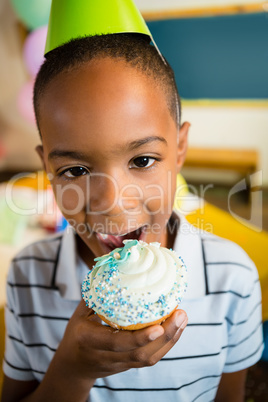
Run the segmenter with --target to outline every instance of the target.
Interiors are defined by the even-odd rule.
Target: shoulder
[[[210,289],[214,291],[225,290],[231,289],[231,291],[236,292],[244,297],[250,293],[259,281],[258,272],[254,263],[245,251],[237,244],[231,241],[203,231],[200,231],[200,235],[202,246],[204,263]]]
[[[245,251],[245,250],[236,243],[232,241],[218,236],[214,234],[203,231],[200,230],[200,237],[205,249],[209,255],[213,256],[216,261],[220,256],[225,255],[226,259],[228,257],[240,260],[238,261],[242,263],[244,262],[250,265],[254,266],[254,264]],[[228,253],[228,255],[225,254]]]
[[[40,258],[44,258],[54,254],[57,248],[63,237],[63,232],[58,234],[52,235],[48,237],[28,245],[18,252],[12,261],[16,262],[20,260],[34,258],[36,257],[36,259]]]
[[[60,247],[63,236],[63,233],[60,233],[31,244],[25,247],[20,251],[16,255],[12,260],[11,263],[8,275],[8,285],[14,285],[24,286],[28,283],[36,282],[45,285],[46,279],[50,280],[54,265],[58,262],[57,261]]]
[[[189,223],[184,216],[180,217],[180,224],[177,236],[174,243],[174,248],[183,258],[188,268],[189,288],[190,291],[190,281],[194,290],[192,296],[199,294],[209,295],[216,294],[220,294],[226,299],[235,293],[238,295],[249,295],[258,281],[258,272],[253,262],[242,248],[234,242],[218,236],[210,232],[201,229]]]

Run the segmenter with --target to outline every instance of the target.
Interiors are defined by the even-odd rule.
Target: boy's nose
[[[137,185],[131,184],[123,179],[122,177],[115,179],[115,176],[105,175],[95,175],[97,177],[91,178],[91,182],[89,198],[89,207],[90,212],[103,214],[110,216],[115,216],[124,213],[134,212],[138,210],[142,196],[142,191]]]

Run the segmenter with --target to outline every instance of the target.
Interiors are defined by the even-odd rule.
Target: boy
[[[37,120],[42,142],[37,150],[49,175],[58,205],[72,226],[62,235],[29,246],[15,258],[8,277],[7,340],[4,366],[5,378],[2,401],[102,401],[106,400],[203,401],[242,401],[246,369],[260,358],[262,350],[260,293],[256,269],[245,253],[232,243],[205,233],[193,231],[191,226],[172,210],[176,186],[176,175],[185,160],[189,123],[179,124],[180,116],[179,100],[172,71],[146,39],[134,34],[113,34],[73,40],[50,53],[36,80],[34,100]],[[118,331],[103,325],[81,299],[81,283],[88,269],[92,267],[95,258],[121,245],[124,238],[141,238],[147,242],[159,241],[164,247],[172,247],[182,255],[189,270],[189,288],[181,307],[165,323],[137,331]],[[189,318],[189,323],[182,338],[180,337],[188,322],[185,310]]]

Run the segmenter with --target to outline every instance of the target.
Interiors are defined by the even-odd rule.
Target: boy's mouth
[[[129,239],[144,240],[145,236],[146,226],[143,226],[133,231],[126,233],[122,235],[115,235],[100,233],[96,233],[96,235],[99,241],[107,246],[112,250],[115,248],[122,247],[124,246],[123,241],[127,239]]]

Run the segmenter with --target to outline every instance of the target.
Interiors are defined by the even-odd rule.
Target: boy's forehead
[[[71,143],[77,138],[84,138],[88,141],[92,136],[102,138],[109,136],[108,140],[117,139],[121,136],[136,132],[138,136],[144,134],[149,135],[164,134],[168,125],[175,125],[168,108],[165,94],[153,78],[147,76],[123,61],[116,61],[109,59],[102,59],[87,63],[71,71],[64,72],[51,81],[41,100],[40,111],[40,124],[43,140],[51,142],[66,141],[68,136]]]
[[[119,90],[124,93],[126,89],[130,93],[138,89],[136,87],[143,88],[144,92],[149,88],[150,92],[159,91],[159,86],[157,81],[149,74],[147,74],[140,69],[127,63],[126,61],[103,57],[76,66],[57,75],[47,86],[48,90],[45,92],[55,97],[55,93],[59,95],[63,94],[64,95],[71,93],[77,86],[82,93],[90,91],[93,92],[97,88],[100,92],[105,90]]]

